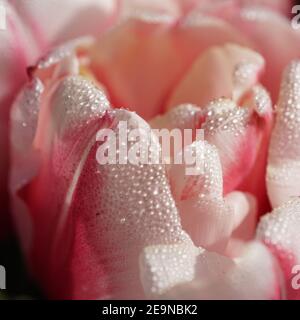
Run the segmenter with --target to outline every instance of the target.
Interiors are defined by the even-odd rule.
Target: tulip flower
[[[299,292],[294,290],[293,267],[299,264],[300,246],[298,233],[300,212],[299,187],[299,103],[300,89],[299,32],[293,29],[287,15],[290,7],[286,1],[182,1],[178,0],[160,1],[83,1],[65,4],[71,9],[61,11],[49,2],[43,8],[35,1],[19,4],[13,2],[8,7],[15,15],[16,22],[25,26],[24,35],[7,33],[11,41],[21,47],[17,51],[9,50],[1,83],[11,84],[4,96],[11,97],[2,109],[10,116],[10,177],[9,186],[13,219],[30,272],[49,298],[68,299],[299,299]],[[177,131],[181,143],[187,129],[192,131],[191,140],[179,148],[172,147],[167,153],[158,130]],[[159,156],[160,162],[131,161],[130,154],[134,154],[140,160],[154,154]],[[185,155],[196,155],[196,174],[187,174],[192,167]],[[56,26],[50,26],[54,18],[46,9],[57,14]],[[126,123],[126,136],[120,133],[120,126]],[[138,149],[132,133],[141,139]],[[0,168],[7,173],[7,163]],[[35,46],[25,40],[28,35]],[[110,155],[118,162],[101,161],[111,160]]]

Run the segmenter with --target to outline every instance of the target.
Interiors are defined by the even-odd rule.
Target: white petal
[[[272,137],[270,145],[267,173],[267,184],[269,197],[273,207],[277,207],[294,196],[300,196],[300,118],[300,61],[294,61],[285,70],[282,81],[280,95],[276,112],[276,122],[272,133]]]

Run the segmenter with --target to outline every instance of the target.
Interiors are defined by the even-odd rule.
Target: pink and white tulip
[[[32,274],[50,298],[94,299],[166,298],[195,299],[299,299],[299,294],[291,286],[291,268],[300,262],[298,230],[300,213],[299,164],[299,104],[300,88],[299,33],[291,28],[289,20],[284,16],[289,9],[286,1],[193,1],[134,1],[67,1],[70,10],[58,11],[55,26],[39,25],[38,19],[50,16],[45,14],[57,10],[51,1],[41,9],[37,0],[20,5],[13,1],[8,7],[15,15],[16,23],[26,26],[26,32],[19,38],[8,33],[9,40],[20,46],[28,35],[32,41],[18,51],[9,50],[1,83],[12,77],[13,70],[20,70],[3,96],[11,98],[2,109],[11,113],[10,149],[11,153],[10,188],[14,219],[20,242]],[[193,140],[184,150],[203,150],[203,172],[197,176],[185,175],[187,164],[99,164],[95,158],[101,142],[96,139],[98,130],[107,128],[118,134],[117,125],[126,120],[131,129],[142,131],[154,128],[203,129],[205,141]],[[48,48],[52,49],[27,71],[29,80],[25,81],[25,67]],[[161,145],[153,133],[152,148],[161,151]],[[11,99],[22,84],[11,108]],[[87,36],[66,42],[78,36]],[[23,55],[12,58],[18,52]]]

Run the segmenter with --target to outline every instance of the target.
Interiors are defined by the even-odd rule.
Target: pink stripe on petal
[[[74,233],[73,246],[69,268],[73,283],[72,296],[76,298],[140,298],[144,296],[139,277],[138,255],[144,246],[159,244],[173,244],[190,241],[181,227],[180,220],[168,183],[165,173],[165,168],[161,165],[149,165],[115,164],[99,165],[96,161],[97,148],[102,144],[97,143],[91,150],[84,167],[75,192],[70,213],[70,222],[66,223],[66,228],[72,227]],[[112,115],[115,119],[115,126],[120,121],[127,121],[128,129],[149,130],[148,125],[136,115],[124,110],[115,110]],[[159,148],[159,145],[154,143],[153,148]],[[134,144],[128,141],[129,148]]]

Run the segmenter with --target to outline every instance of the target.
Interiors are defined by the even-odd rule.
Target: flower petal
[[[170,110],[164,114],[156,117],[149,121],[149,123],[153,130],[157,135],[161,139],[160,142],[162,146],[162,155],[164,159],[168,160],[173,159],[176,154],[183,158],[183,154],[177,154],[185,147],[192,143],[197,137],[197,130],[200,126],[200,123],[203,122],[204,114],[200,108],[194,105],[186,104],[174,108]],[[173,138],[174,143],[170,143],[170,147],[166,146],[164,139],[165,135],[164,134],[168,135]],[[179,139],[175,141],[175,137]]]
[[[60,80],[51,94],[45,97],[40,107],[36,132],[31,147],[39,151],[38,157],[39,163],[35,178],[23,185],[21,190],[15,190],[27,206],[31,223],[31,236],[26,253],[34,274],[40,281],[50,297],[71,298],[115,298],[144,297],[138,275],[138,255],[144,246],[161,243],[170,244],[180,242],[191,242],[181,227],[180,220],[168,183],[164,167],[160,165],[100,165],[96,159],[98,148],[102,144],[94,141],[98,129],[111,128],[116,131],[119,121],[126,121],[131,129],[150,130],[149,126],[138,116],[125,110],[106,111],[108,106],[103,98],[103,94],[84,78],[71,76]],[[159,148],[158,141],[155,148]],[[129,145],[134,143],[128,140]]]
[[[275,10],[286,15],[289,14],[290,14],[290,10],[292,5],[292,1],[288,0],[243,0],[241,1],[243,6],[255,5],[260,6],[265,6],[271,8],[269,9]]]
[[[146,247],[140,256],[140,275],[144,290],[148,296],[153,297],[164,293],[165,290],[179,284],[191,281],[195,275],[195,266],[198,254],[203,250],[194,246],[189,243],[181,243],[173,245],[158,245]]]
[[[245,106],[241,107],[236,106],[231,100],[221,99],[211,102],[207,107],[207,117],[202,126],[204,130],[205,139],[210,143],[216,146],[218,149],[222,165],[224,180],[224,190],[225,194],[234,190],[253,169],[258,152],[258,148],[262,143],[266,127],[270,120],[270,112],[268,112],[261,117],[255,110],[253,105],[250,107]],[[270,104],[267,108],[271,109]]]
[[[20,244],[25,252],[28,252],[31,245],[32,237],[32,224],[29,213],[24,203],[17,195],[18,191],[37,174],[38,166],[37,155],[31,149],[37,127],[39,107],[41,102],[44,87],[42,83],[39,79],[32,79],[32,81],[25,85],[17,97],[13,105],[11,113],[11,162],[10,185],[10,190],[12,194],[12,209],[17,215],[14,220],[20,240]]]
[[[299,236],[300,220],[300,202],[299,198],[295,198],[285,203],[281,206],[275,209],[270,213],[262,217],[257,230],[257,238],[265,243],[270,249],[277,259],[283,271],[285,287],[285,297],[288,299],[293,299],[300,300],[300,295],[299,288],[294,286],[293,288],[294,280],[297,286],[296,277],[293,281],[294,276],[293,272],[293,268],[300,264],[300,240]]]
[[[281,14],[262,6],[255,6],[251,4],[251,5],[243,7],[242,10],[238,10],[234,13],[227,16],[227,21],[244,33],[254,44],[253,48],[259,52],[265,58],[266,64],[266,68],[265,72],[262,76],[262,83],[269,91],[273,100],[276,101],[278,96],[281,74],[288,63],[293,59],[299,58],[300,44],[299,40],[300,36],[299,32],[291,27],[290,19]]]
[[[272,103],[269,94],[264,87],[260,85],[256,85],[251,90],[244,98],[243,105],[247,106],[253,109],[258,116],[257,128],[258,132],[257,147],[256,151],[257,153],[254,164],[252,168],[237,187],[238,190],[253,194],[256,198],[258,207],[257,208],[259,216],[270,210],[270,203],[267,195],[266,178],[266,170],[271,131],[273,127],[273,112]]]
[[[64,261],[63,255],[59,255],[54,258],[51,253],[56,238],[68,210],[70,198],[77,180],[83,152],[94,129],[93,121],[99,119],[107,107],[107,102],[103,101],[103,94],[88,81],[81,78],[66,77],[59,82],[53,97],[49,97],[49,93],[43,88],[38,80],[33,80],[33,84],[27,86],[21,94],[15,104],[12,113],[12,154],[13,158],[12,165],[11,188],[14,211],[14,216],[17,226],[21,226],[18,230],[27,259],[35,276],[43,282],[51,281],[43,273]],[[83,125],[85,125],[85,135],[81,134]],[[65,246],[61,244],[60,250],[64,250]]]
[[[51,45],[56,45],[65,41],[80,37],[89,35],[98,36],[112,23],[116,9],[117,1],[113,0],[65,0],[63,5],[65,9],[61,10],[61,2],[57,0],[42,2],[38,0],[30,1],[11,1],[14,8],[18,13],[20,17],[31,30],[35,37],[42,46],[44,50]],[[53,17],[55,17],[55,23],[53,23]]]
[[[0,30],[0,55],[1,59],[0,68],[0,151],[1,155],[0,160],[0,198],[2,206],[0,217],[0,237],[6,234],[9,228],[8,201],[9,200],[7,186],[8,182],[9,152],[8,138],[9,132],[9,116],[10,108],[17,90],[21,87],[26,80],[26,68],[27,64],[32,62],[37,57],[38,51],[38,46],[35,40],[32,36],[26,25],[24,25],[12,6],[6,1],[2,1],[1,6],[5,8],[6,30]]]
[[[197,251],[194,249],[185,249],[188,254],[182,254],[182,250],[177,251],[171,246],[158,246],[151,248],[146,248],[142,253],[140,259],[142,281],[144,285],[144,289],[147,296],[152,298],[173,299],[276,299],[280,298],[280,290],[278,278],[278,272],[276,262],[265,246],[257,242],[252,242],[245,247],[243,252],[238,258],[232,259],[227,258],[218,254],[209,252],[205,250],[200,251],[196,257]],[[175,267],[176,277],[172,274]]]
[[[159,15],[172,16],[178,18],[181,13],[180,7],[177,1],[171,0],[162,1],[158,0],[154,0],[150,2],[146,0],[124,0],[121,5],[122,5],[121,11],[122,15],[126,18],[134,16],[148,16],[149,18],[154,15],[159,16]]]
[[[268,193],[272,206],[276,207],[288,200],[292,196],[300,196],[300,167],[299,163],[300,159],[299,145],[300,141],[300,129],[299,124],[300,118],[299,105],[300,93],[300,61],[293,61],[286,69],[283,76],[278,106],[276,110],[276,119],[275,126],[273,130],[269,153],[267,176],[267,181]]]
[[[205,51],[195,62],[187,74],[174,91],[167,104],[168,108],[184,103],[190,103],[198,105],[202,107],[206,105],[212,100],[219,98],[226,97],[236,101],[254,85],[258,81],[258,76],[264,67],[264,63],[262,57],[249,49],[241,47],[237,45],[227,44],[222,47],[212,47]]]
[[[234,41],[245,44],[242,37],[226,23],[220,20],[211,22],[203,22],[201,27],[187,21],[178,24],[177,18],[171,15],[159,14],[137,14],[130,19],[124,21],[104,36],[98,43],[93,51],[92,68],[100,82],[107,87],[113,105],[120,107],[132,108],[147,120],[162,112],[167,100],[174,87],[180,80],[199,54],[212,45],[223,44],[229,41]],[[158,78],[159,70],[164,70],[163,74]]]
[[[256,85],[244,94],[241,100],[243,107],[239,107],[233,102],[227,99],[222,99],[214,101],[209,104],[204,108],[200,108],[194,105],[187,104],[181,105],[171,109],[163,115],[153,119],[149,122],[153,128],[173,130],[174,129],[180,129],[183,135],[185,129],[192,129],[191,141],[196,140],[197,129],[202,128],[204,131],[204,139],[217,146],[221,160],[223,173],[225,178],[224,183],[225,194],[234,190],[237,188],[246,192],[252,193],[258,199],[258,212],[260,214],[269,208],[265,184],[265,175],[269,138],[272,126],[272,105],[269,95],[265,89],[260,85]],[[178,176],[180,171],[174,170],[174,177]],[[186,143],[192,143],[187,141],[183,141],[183,145],[187,147]],[[179,180],[176,186],[180,186]]]
[[[233,208],[234,212],[234,231],[232,237],[243,240],[247,240],[247,241],[252,239],[254,235],[257,221],[257,205],[256,198],[252,195],[248,193],[238,192],[240,191],[235,191],[230,193],[225,197],[225,201]]]
[[[181,221],[183,228],[191,237],[195,245],[203,247],[207,249],[221,252],[225,250],[229,238],[233,230],[234,218],[234,211],[224,201],[222,197],[222,174],[220,162],[216,148],[203,141],[196,141],[185,148],[183,152],[185,160],[187,155],[193,154],[197,157],[196,162],[191,165],[186,162],[183,164],[173,164],[170,169],[169,174],[172,191],[181,217]]]
[[[178,213],[167,180],[164,167],[160,165],[105,164],[99,165],[96,160],[98,143],[91,150],[81,174],[73,199],[73,203],[70,213],[70,222],[65,225],[68,229],[71,222],[74,232],[72,258],[70,268],[71,275],[73,279],[73,297],[80,298],[84,297],[93,298],[97,297],[118,298],[143,298],[143,293],[138,275],[138,256],[144,246],[159,244],[173,244],[185,242],[190,243],[189,238],[182,230]],[[150,127],[136,115],[127,111],[115,110],[112,115],[116,121],[116,125],[121,121],[127,121],[129,130],[134,129],[140,130],[141,134]],[[133,142],[128,141],[128,148],[132,147]],[[158,143],[154,143],[153,148],[159,148]],[[115,131],[118,139],[119,132]],[[153,135],[152,139],[157,140]]]
[[[181,165],[174,162],[171,167],[169,173],[172,190],[175,199],[179,201],[197,197],[206,197],[222,199],[223,187],[222,171],[217,149],[205,141],[198,140],[185,147],[179,154],[175,155],[176,161],[183,160]],[[194,158],[189,158],[189,156],[194,156]]]
[[[110,99],[116,107],[134,108],[143,118],[148,119],[152,117],[160,112],[164,97],[169,91],[172,84],[183,71],[184,60],[182,60],[180,54],[175,48],[175,44],[170,31],[174,18],[166,21],[163,17],[155,15],[150,21],[143,18],[143,16],[136,18],[132,18],[123,22],[101,39],[95,47],[92,53],[92,69],[101,83],[105,85],[110,95]],[[163,68],[165,70],[164,75],[158,79],[157,72]]]
[[[187,129],[194,129],[200,127],[201,117],[203,117],[203,112],[198,106],[190,104],[183,104],[171,109],[162,115],[159,115],[149,121],[150,124],[153,129],[166,129],[170,130],[174,129],[178,129],[182,130]]]

